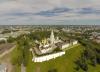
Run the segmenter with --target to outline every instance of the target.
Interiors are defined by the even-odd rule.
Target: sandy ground
[[[41,72],[40,67],[37,67],[36,70],[36,72]]]
[[[7,72],[12,72],[13,67],[11,63],[11,57],[9,52],[8,54],[7,54],[0,58],[0,63],[6,65],[7,69]],[[5,48],[6,49],[3,49],[3,51],[9,49],[10,49],[10,47],[14,46],[10,44],[5,44],[3,45],[4,44],[0,45],[0,50],[1,48]],[[6,48],[6,47],[7,47],[8,48]]]
[[[9,55],[7,55],[3,57],[0,62],[2,62],[0,63],[6,65],[7,69],[7,72],[12,72],[12,69],[13,67],[10,61],[11,61]]]

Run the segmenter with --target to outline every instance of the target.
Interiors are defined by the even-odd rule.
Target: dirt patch
[[[0,58],[0,63],[6,65],[7,71],[8,72],[12,72],[13,66],[11,63],[11,53],[9,53]],[[0,48],[1,52],[0,50],[1,53],[6,51],[13,47],[15,44],[8,43],[6,44],[2,44],[1,43]]]
[[[37,66],[36,71],[37,72],[41,72],[41,70],[39,66]]]
[[[0,47],[0,54],[4,53],[6,51],[12,48],[15,44],[9,43],[4,43],[6,44],[1,44]]]

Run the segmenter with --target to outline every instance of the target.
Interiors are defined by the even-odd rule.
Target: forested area
[[[84,71],[88,71],[89,67],[89,65],[94,66],[92,67],[96,67],[96,65],[100,64],[100,44],[94,42],[90,40],[82,38],[80,38],[79,40],[78,38],[80,45],[81,43],[83,47],[84,45],[83,53],[82,51],[81,55],[78,60],[75,61],[75,62],[77,66],[75,69],[78,71],[80,69],[82,69]]]
[[[15,52],[17,53],[13,53],[16,55],[13,55],[12,60],[12,64],[15,65],[17,64],[18,65],[24,64],[22,65],[27,66],[27,64],[29,57],[28,59],[29,55],[28,57],[29,53],[29,50],[30,46],[28,41],[30,40],[25,36],[20,36],[20,38],[16,41],[17,45],[16,50]]]

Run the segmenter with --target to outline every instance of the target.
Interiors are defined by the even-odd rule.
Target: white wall
[[[77,44],[78,43],[77,39],[76,41],[73,41],[73,45]]]
[[[46,49],[42,49],[41,51],[42,53],[46,53],[51,50],[52,50],[52,47]]]
[[[47,61],[51,59],[53,59],[60,56],[64,55],[66,53],[63,51],[61,52],[55,53],[43,56],[37,57],[33,57],[32,61],[36,62],[40,62]]]
[[[64,45],[62,45],[62,49],[64,49],[70,46],[70,44],[68,43]]]

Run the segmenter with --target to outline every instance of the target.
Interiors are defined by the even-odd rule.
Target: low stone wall
[[[37,62],[42,62],[47,61],[52,59],[56,59],[54,58],[61,56],[65,54],[65,51],[60,51],[62,52],[59,52],[47,55],[38,57],[33,57],[32,61]]]

